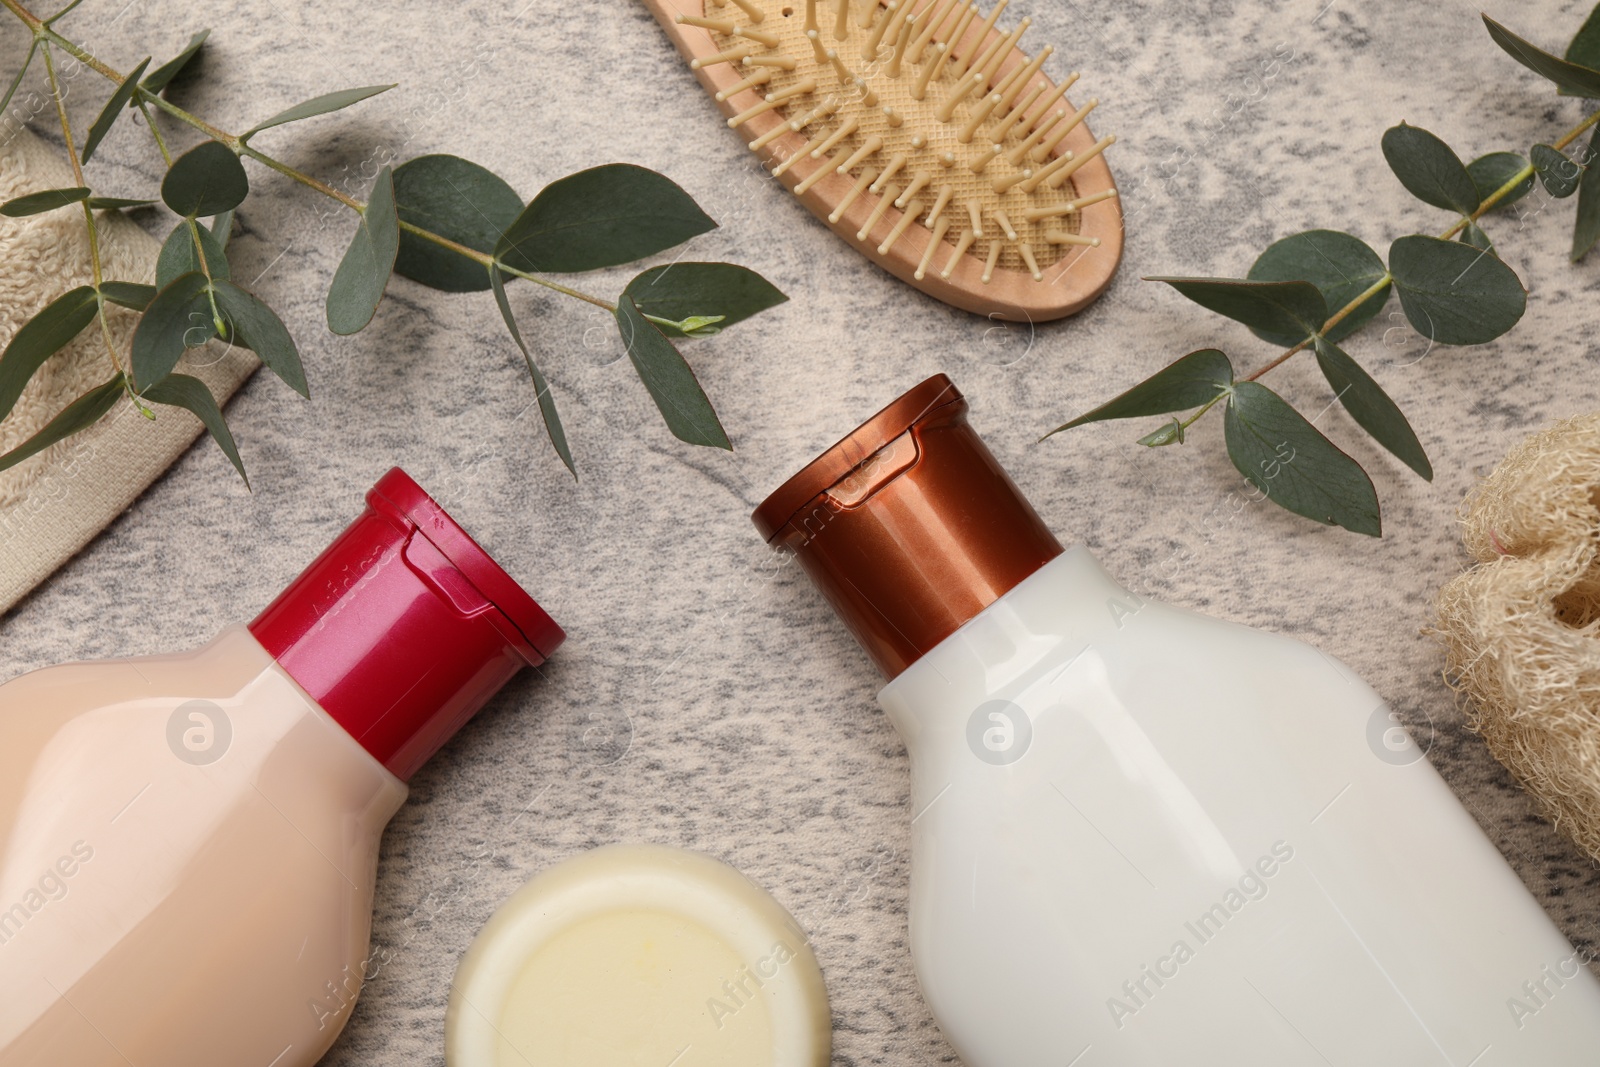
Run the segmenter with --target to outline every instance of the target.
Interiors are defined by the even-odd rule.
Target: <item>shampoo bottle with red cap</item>
[[[878,698],[907,746],[912,771],[910,949],[931,1012],[968,1067],[1567,1067],[1600,1057],[1600,985],[1373,690],[1307,644],[1151,602],[1119,586],[1081,546],[1063,549],[967,423],[966,402],[941,375],[905,394],[774,492],[753,516],[764,538],[790,549],[888,680]]]
[[[348,1019],[365,971],[380,834],[407,795],[407,779],[522,666],[540,664],[563,640],[562,630],[416,483],[396,468],[367,493],[367,510],[250,625],[228,627],[206,646],[184,654],[58,666],[26,674],[0,687],[0,1064],[4,1067],[306,1067],[321,1058]]]

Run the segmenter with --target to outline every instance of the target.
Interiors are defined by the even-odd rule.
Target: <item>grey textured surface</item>
[[[511,297],[554,382],[583,475],[575,485],[544,442],[524,372],[487,296],[444,296],[399,280],[366,333],[337,340],[323,326],[321,299],[352,219],[257,166],[235,269],[283,311],[308,360],[312,401],[259,374],[228,408],[256,489],[247,494],[214,447],[194,448],[100,539],[0,624],[6,676],[61,660],[181,649],[258,610],[352,515],[366,486],[395,462],[428,486],[569,629],[570,641],[543,671],[520,678],[426,768],[384,842],[374,942],[389,953],[328,1064],[441,1064],[444,1006],[455,961],[498,903],[538,869],[601,842],[650,841],[700,848],[747,871],[810,925],[832,993],[837,1063],[909,1065],[954,1060],[917,994],[906,947],[908,779],[904,749],[873,704],[877,676],[797,572],[775,568],[747,518],[767,490],[902,389],[941,369],[958,380],[991,447],[1062,537],[1080,540],[1136,592],[1297,636],[1350,663],[1397,707],[1457,793],[1569,937],[1600,948],[1600,870],[1545,823],[1464,722],[1438,675],[1440,656],[1422,629],[1432,592],[1463,565],[1453,514],[1463,492],[1521,436],[1555,418],[1600,407],[1592,303],[1600,262],[1568,265],[1568,203],[1490,229],[1533,293],[1522,326],[1496,345],[1428,353],[1402,329],[1374,325],[1349,344],[1411,416],[1440,473],[1430,486],[1378,452],[1337,409],[1318,423],[1374,471],[1389,535],[1380,542],[1310,525],[1263,504],[1233,511],[1236,479],[1211,418],[1182,449],[1140,450],[1129,426],[1087,428],[1035,445],[1039,434],[1189,349],[1218,344],[1253,366],[1271,352],[1140,274],[1242,274],[1270,240],[1316,225],[1346,228],[1376,245],[1445,222],[1404,195],[1377,150],[1383,128],[1407,118],[1471,154],[1549,139],[1582,114],[1491,45],[1471,4],[1013,0],[1059,53],[1050,70],[1084,69],[1081,95],[1103,98],[1096,130],[1120,134],[1112,159],[1131,216],[1126,263],[1109,293],[1079,318],[1036,331],[1000,329],[932,302],[868,265],[759,175],[643,8],[634,4],[421,5],[222,3],[200,13],[152,0],[91,0],[62,24],[121,67],[178,49],[203,16],[215,28],[202,82],[178,96],[233,130],[324,89],[394,80],[403,86],[348,113],[262,134],[258,145],[359,194],[379,161],[447,150],[488,164],[526,195],[569,171],[617,159],[669,172],[723,224],[690,254],[749,263],[791,294],[791,303],[688,350],[738,449],[733,455],[680,445],[667,434],[598,309],[518,286]],[[142,131],[124,124],[96,158],[106,193],[137,195],[155,188],[159,165]],[[1558,48],[1584,17],[1580,3],[1500,6],[1528,37]],[[1273,375],[1275,384],[1315,415],[1330,392],[1304,359]],[[627,272],[583,278],[584,287],[612,296]],[[0,56],[9,70],[24,41],[7,25]]]

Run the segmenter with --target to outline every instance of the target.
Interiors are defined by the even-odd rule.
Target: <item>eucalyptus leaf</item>
[[[1381,536],[1380,508],[1372,483],[1360,466],[1325,437],[1276,393],[1254,381],[1237,382],[1224,412],[1224,435],[1229,456],[1245,478],[1269,499],[1295,514],[1371,536]]]
[[[732,447],[711,405],[690,368],[672,344],[639,310],[630,296],[623,294],[618,301],[615,317],[629,357],[672,433],[681,440],[692,444],[718,447],[731,451]]]
[[[533,200],[498,240],[494,253],[500,263],[525,272],[580,272],[632,262],[679,244],[717,226],[682,188],[661,174],[631,164],[610,164],[586,170],[550,183]]]
[[[215,240],[218,246],[225,252],[232,234],[233,224],[235,213],[232,209],[213,216],[209,230],[210,234]]]
[[[342,90],[318,96],[281,112],[253,127],[239,137],[242,143],[261,131],[283,124],[337,111],[393,88],[396,84],[383,84]]]
[[[9,415],[28,382],[50,357],[62,349],[95,319],[98,309],[98,298],[92,286],[79,286],[54,299],[19,328],[0,355],[0,420]]]
[[[1587,164],[1579,185],[1573,240],[1570,257],[1573,262],[1580,260],[1594,245],[1600,237],[1600,166],[1595,165],[1600,162],[1600,127],[1592,134],[1585,155]]]
[[[1600,70],[1600,4],[1590,13],[1568,46],[1564,56],[1567,62],[1592,70]],[[1562,88],[1561,95],[1575,95]]]
[[[90,190],[85,187],[72,187],[47,190],[28,194],[5,201],[0,207],[0,215],[12,217],[24,217],[52,210],[89,199]]]
[[[1385,131],[1381,141],[1383,153],[1392,171],[1411,194],[1429,205],[1469,215],[1481,204],[1478,190],[1462,161],[1444,141],[1425,129],[1402,123]]]
[[[110,98],[90,128],[83,145],[80,157],[83,163],[88,163],[94,151],[103,140],[134,94],[139,79],[150,62],[148,55],[118,85]]]
[[[1519,173],[1529,166],[1529,161],[1523,156],[1515,152],[1504,151],[1486,154],[1467,164],[1467,169],[1478,191],[1481,204]],[[1501,210],[1521,199],[1533,189],[1536,178],[1530,174],[1517,184],[1510,193],[1498,200],[1489,208],[1489,212]]]
[[[141,89],[153,95],[161,92],[189,63],[198,53],[209,36],[210,30],[205,29],[192,35],[186,47],[176,56],[156,69],[139,84]]]
[[[1490,253],[1494,252],[1492,243],[1486,232],[1476,223],[1468,222],[1458,236],[1460,242]]]
[[[151,285],[121,281],[103,281],[99,287],[101,295],[109,302],[141,312],[146,310],[158,291],[156,287]]]
[[[667,337],[701,336],[713,333],[786,301],[787,297],[759,274],[745,267],[727,263],[677,263],[650,268],[631,280],[624,291],[643,314],[676,324],[655,323]],[[714,320],[696,328],[696,320]]]
[[[1201,306],[1263,332],[1278,335],[1295,334],[1298,340],[1320,331],[1329,314],[1327,304],[1317,286],[1307,281],[1256,281],[1214,278],[1148,277],[1147,281],[1165,282]]]
[[[1590,98],[1600,98],[1600,70],[1559,58],[1541,49],[1515,34],[1485,14],[1482,18],[1494,42],[1525,67],[1555,83],[1562,94]]]
[[[1045,437],[1084,424],[1100,421],[1131,418],[1185,411],[1214,400],[1233,386],[1233,369],[1226,355],[1218,349],[1203,349],[1189,353],[1108,402],[1050,431]]]
[[[1409,322],[1421,335],[1440,343],[1454,345],[1482,344],[1501,336],[1519,321],[1526,307],[1526,293],[1515,273],[1495,256],[1463,244],[1423,235],[1411,235],[1397,239],[1391,247],[1389,266],[1400,301]]]
[[[188,348],[201,346],[216,332],[210,302],[206,294],[207,278],[197,271],[182,274],[161,288],[145,310],[135,330],[131,346],[131,365],[135,387],[143,391],[170,374]]]
[[[237,155],[225,145],[217,141],[205,141],[174,160],[161,186],[162,199],[177,214],[190,217],[211,216],[234,209],[245,199],[249,190],[248,178]]]
[[[334,334],[347,335],[357,333],[370,322],[382,298],[393,269],[399,245],[399,230],[391,168],[384,166],[377,175],[366,208],[360,215],[354,236],[334,276],[326,298],[326,317],[330,329]]]
[[[522,337],[507,299],[501,274],[496,267],[490,266],[488,273],[498,308],[513,339],[522,354],[536,390],[536,396],[547,432],[553,447],[576,480],[577,475],[574,462],[549,384],[533,359],[530,351]]]
[[[200,255],[196,248],[194,232],[189,227],[188,221],[181,221],[168,236],[159,253],[156,268],[156,286],[163,288],[179,275],[202,270]],[[226,279],[230,277],[230,268],[224,251],[212,232],[196,223],[200,245],[204,248],[205,266],[213,279]]]
[[[112,408],[124,391],[123,379],[120,374],[77,398],[34,435],[10,451],[0,456],[0,471],[8,469],[59,441],[90,427]]]
[[[0,115],[4,115],[16,91],[23,79],[37,50],[39,38],[35,37],[31,41],[24,59],[17,72],[0,101]]]
[[[1347,233],[1317,228],[1278,240],[1266,249],[1252,266],[1247,276],[1251,281],[1304,281],[1313,284],[1322,295],[1327,309],[1336,310],[1347,306],[1387,273],[1381,256],[1362,241]],[[1368,299],[1326,333],[1335,342],[1354,332],[1375,317],[1387,303],[1389,292],[1386,288]],[[1288,331],[1252,330],[1259,338],[1280,346],[1290,347],[1305,339],[1306,333],[1298,327]]]
[[[1139,438],[1137,443],[1149,447],[1160,447],[1175,443],[1183,443],[1185,439],[1185,429],[1183,424],[1178,418],[1174,418],[1166,424],[1154,431]]]
[[[492,254],[503,233],[516,221],[524,206],[521,197],[501,178],[480,165],[452,155],[433,154],[408,161],[394,170],[394,191],[400,219],[479,252]],[[485,266],[414,234],[402,231],[394,270],[398,274],[444,292],[479,292],[492,286]]]
[[[1375,380],[1353,359],[1338,346],[1325,338],[1318,338],[1315,344],[1315,353],[1322,372],[1350,416],[1381,445],[1428,482],[1433,479],[1433,470],[1424,450],[1404,414]]]
[[[230,281],[215,280],[216,300],[239,342],[254,351],[265,365],[302,396],[309,397],[309,390],[299,354],[291,336],[277,315],[265,304],[253,295]]]
[[[191,376],[173,373],[143,391],[142,397],[151,402],[184,408],[196,416],[236,469],[248,488],[248,478],[234,439],[215,399],[203,382]]]
[[[91,196],[87,200],[88,206],[92,209],[102,209],[109,210],[141,208],[158,203],[152,199],[135,199]]]
[[[1548,193],[1558,199],[1565,198],[1577,192],[1584,168],[1557,149],[1547,144],[1536,144],[1530,151],[1530,157],[1540,181]]]

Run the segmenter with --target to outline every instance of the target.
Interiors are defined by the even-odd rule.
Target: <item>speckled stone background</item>
[[[1318,424],[1371,469],[1385,508],[1383,541],[1314,526],[1263,504],[1233,509],[1237,481],[1212,418],[1181,448],[1139,449],[1131,426],[1093,427],[1035,444],[1041,433],[1192,348],[1219,344],[1249,366],[1272,355],[1242,329],[1205,313],[1140,274],[1242,274],[1270,240],[1313,226],[1345,228],[1375,244],[1446,221],[1408,198],[1384,166],[1377,141],[1399,119],[1430,127],[1468,155],[1550,139],[1582,113],[1492,46],[1471,3],[1013,0],[1011,17],[1033,16],[1032,42],[1057,45],[1051,71],[1084,70],[1079,97],[1101,96],[1096,130],[1121,137],[1111,156],[1130,217],[1126,263],[1102,301],[1068,323],[1009,331],[934,303],[870,266],[762,177],[639,3],[409,4],[89,0],[61,24],[120,68],[176,51],[200,25],[215,27],[200,80],[177,87],[182,102],[234,130],[320,91],[391,80],[402,87],[346,113],[264,133],[256,145],[359,195],[380,163],[445,150],[485,163],[527,195],[572,170],[620,159],[669,172],[723,224],[690,252],[753,265],[793,300],[689,351],[738,449],[731,454],[684,446],[668,436],[599,309],[517,286],[510,298],[554,383],[583,476],[574,484],[545,442],[526,375],[487,295],[446,296],[398,279],[368,331],[340,340],[323,327],[322,294],[352,228],[349,215],[254,164],[234,270],[282,311],[307,358],[312,401],[259,374],[228,408],[256,489],[247,493],[214,446],[195,447],[100,539],[0,623],[0,670],[7,676],[61,660],[182,649],[255,612],[343,526],[373,479],[398,462],[432,490],[569,629],[570,641],[547,667],[519,678],[419,775],[384,844],[374,939],[384,958],[328,1065],[441,1064],[447,984],[459,956],[499,902],[541,868],[602,842],[651,841],[704,849],[766,885],[809,926],[832,992],[837,1064],[916,1065],[954,1060],[918,995],[907,952],[908,774],[903,747],[873,703],[879,678],[797,571],[774,568],[747,515],[781,479],[904,388],[946,370],[972,400],[974,423],[1050,523],[1142,594],[1301,637],[1349,663],[1391,701],[1506,858],[1578,946],[1600,949],[1600,870],[1552,829],[1462,722],[1424,628],[1431,593],[1464,565],[1453,516],[1464,491],[1529,430],[1600,405],[1593,309],[1600,259],[1569,266],[1570,201],[1489,228],[1532,292],[1523,324],[1499,344],[1427,353],[1395,313],[1349,345],[1411,416],[1439,474],[1430,486],[1379,452],[1335,409]],[[93,165],[103,193],[150,196],[161,170],[145,132],[124,123]],[[1514,28],[1558,52],[1586,14],[1582,3],[1498,4]],[[1312,365],[1299,360],[1272,380],[1313,415],[1332,398]],[[0,70],[13,69],[26,40],[0,19]],[[86,122],[107,90],[82,81],[72,104]],[[630,274],[620,270],[581,280],[609,297]]]

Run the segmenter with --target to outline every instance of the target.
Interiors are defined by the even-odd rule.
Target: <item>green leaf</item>
[[[90,190],[85,187],[74,187],[40,191],[11,199],[0,205],[0,215],[12,217],[24,217],[52,210],[70,204],[81,202],[89,198]]]
[[[1430,205],[1467,215],[1476,210],[1480,202],[1477,188],[1457,154],[1437,136],[1422,128],[1402,123],[1385,131],[1382,140],[1383,153],[1392,171],[1411,194]]]
[[[97,315],[98,299],[92,286],[79,286],[57,297],[19,328],[0,356],[0,420],[9,415],[29,380],[48,359],[74,339]]]
[[[39,38],[35,37],[30,44],[24,60],[0,101],[0,115],[4,115],[16,91],[24,77],[30,65],[39,43]]]
[[[1156,430],[1139,438],[1137,443],[1149,447],[1160,447],[1175,443],[1183,443],[1185,439],[1185,429],[1183,424],[1178,418],[1174,418]]]
[[[213,217],[209,232],[221,249],[225,251],[231,237],[235,214],[234,210],[228,210]]]
[[[1487,15],[1482,15],[1488,31],[1495,43],[1525,67],[1555,83],[1563,94],[1589,98],[1600,98],[1600,71],[1581,64],[1567,61],[1542,50],[1515,34]]]
[[[652,268],[636,276],[624,290],[643,314],[673,322],[672,327],[657,321],[656,326],[669,337],[700,336],[711,334],[786,301],[787,297],[759,274],[742,266],[725,263],[676,263]],[[715,320],[698,326],[696,320]]]
[[[142,392],[142,397],[154,403],[182,407],[198,417],[210,435],[231,462],[249,488],[248,478],[234,439],[216,401],[207,387],[198,379],[184,374],[170,374]]]
[[[1493,245],[1486,232],[1476,223],[1468,222],[1458,236],[1458,240],[1463,243],[1487,252],[1494,253]]]
[[[131,365],[135,387],[142,391],[170,374],[188,348],[201,346],[216,332],[204,275],[196,271],[182,274],[161,288],[145,310],[135,330],[131,346]]]
[[[109,302],[141,312],[145,311],[158,292],[156,286],[122,281],[103,281],[99,287],[101,295]]]
[[[1600,149],[1600,128],[1592,136],[1583,156],[1587,164],[1580,182],[1572,247],[1570,257],[1573,262],[1580,260],[1594,245],[1600,237],[1600,166],[1596,166]]]
[[[1570,43],[1564,57],[1567,62],[1592,70],[1600,70],[1600,4],[1591,12]],[[1565,90],[1561,90],[1562,95],[1575,95]]]
[[[152,199],[134,199],[90,196],[87,201],[88,205],[91,209],[105,209],[109,210],[138,208],[152,205],[158,202]]]
[[[193,234],[186,220],[177,225],[163,244],[156,265],[156,286],[163,288],[179,275],[202,269]],[[230,268],[224,251],[211,231],[197,225],[200,244],[204,249],[205,265],[213,279],[226,279],[230,277]]]
[[[370,322],[382,298],[393,269],[399,245],[399,230],[391,168],[384,166],[378,174],[350,245],[334,276],[326,298],[326,317],[330,329],[334,334],[347,335],[357,333]]]
[[[1467,165],[1468,174],[1472,177],[1482,203],[1530,164],[1521,154],[1513,152],[1494,152],[1480,157]],[[1530,174],[1509,193],[1490,208],[1490,212],[1501,210],[1526,196],[1534,188],[1535,178]]]
[[[1466,245],[1423,235],[1410,235],[1396,240],[1390,248],[1390,267],[1402,307],[1411,325],[1422,335],[1442,344],[1467,345],[1487,343],[1508,331],[1521,318],[1526,306],[1526,292],[1514,272],[1496,257]]]
[[[163,200],[177,214],[190,217],[212,216],[235,208],[245,199],[249,189],[248,180],[239,158],[225,145],[216,141],[205,141],[177,158],[173,163],[162,183],[161,192]]]
[[[0,457],[0,471],[8,469],[59,441],[90,427],[111,409],[123,392],[123,379],[120,374],[74,400],[31,438]]]
[[[619,300],[615,315],[629,358],[658,407],[669,429],[679,439],[692,444],[718,447],[731,451],[732,447],[711,405],[691,369],[670,341],[644,317],[630,296],[623,294]]]
[[[1353,359],[1333,342],[1318,337],[1315,346],[1317,360],[1325,377],[1352,418],[1380,444],[1427,481],[1432,481],[1433,470],[1423,448],[1403,413],[1375,380]]]
[[[138,81],[151,60],[148,56],[120,82],[105,106],[92,125],[85,139],[80,157],[82,163],[88,163],[94,151],[109,132],[123,108],[127,106],[137,86]]]
[[[1276,393],[1254,381],[1237,382],[1224,413],[1224,435],[1230,458],[1246,479],[1268,498],[1288,510],[1308,518],[1374,537],[1381,536],[1380,507],[1370,479],[1358,464],[1329,441]]]
[[[524,206],[522,199],[506,182],[484,167],[453,155],[433,154],[409,161],[394,170],[394,190],[400,219],[479,252],[492,254],[502,234],[516,221]],[[439,290],[453,292],[481,291],[492,287],[485,266],[408,232],[402,232],[394,272]]]
[[[337,111],[393,88],[396,84],[386,84],[347,89],[321,95],[301,103],[277,114],[240,135],[241,142],[266,129],[287,123]]]
[[[1328,306],[1317,286],[1307,281],[1255,281],[1213,278],[1148,277],[1144,280],[1165,282],[1196,303],[1257,330],[1276,335],[1295,334],[1297,340],[1318,332],[1328,317]]]
[[[1327,309],[1340,309],[1352,302],[1387,272],[1381,257],[1362,241],[1347,233],[1323,229],[1316,229],[1292,235],[1270,245],[1252,266],[1247,276],[1252,281],[1302,281],[1312,283],[1322,295]],[[1359,329],[1379,313],[1388,301],[1386,289],[1367,300],[1328,332],[1327,336],[1337,341]],[[1306,332],[1298,327],[1288,331],[1252,330],[1256,335],[1271,343],[1286,347],[1293,346],[1305,338]]]
[[[1045,437],[1084,424],[1100,421],[1131,418],[1185,411],[1214,400],[1233,385],[1233,370],[1227,356],[1218,349],[1202,349],[1183,356],[1147,379],[1104,404],[1050,431]]]
[[[1558,199],[1567,197],[1577,192],[1584,168],[1557,149],[1547,144],[1536,144],[1530,151],[1530,157],[1540,181],[1549,194]]]
[[[493,253],[502,264],[527,272],[578,272],[632,262],[681,243],[716,226],[687,193],[668,178],[645,168],[627,164],[612,164],[586,170],[551,183],[540,192],[499,239]]]
[[[573,458],[548,382],[535,363],[517,325],[505,293],[502,277],[496,267],[491,266],[488,271],[497,304],[510,333],[522,354],[536,389],[536,395],[547,432],[553,446],[576,480],[577,475]]]
[[[259,299],[230,281],[216,280],[215,285],[217,302],[241,344],[253,350],[270,369],[292,388],[303,396],[310,396],[300,356],[291,336],[277,315]]]
[[[206,29],[192,35],[187,45],[177,56],[160,66],[142,81],[140,88],[153,95],[161,92],[188,64],[197,54],[208,37],[211,30]]]

